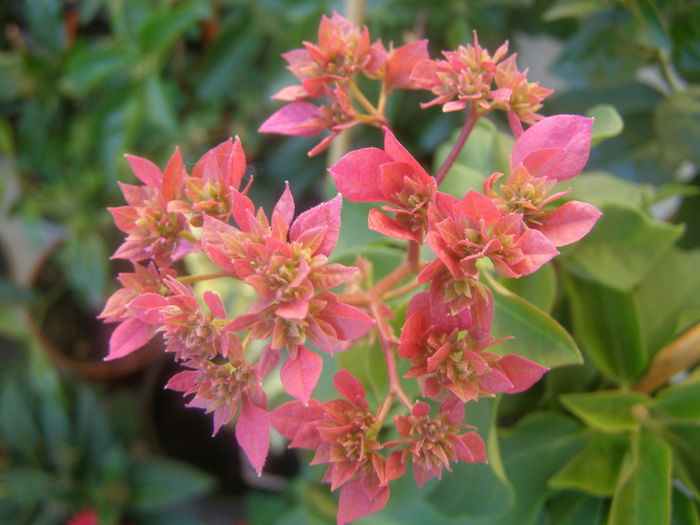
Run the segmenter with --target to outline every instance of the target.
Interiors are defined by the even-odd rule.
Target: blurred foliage
[[[13,370],[23,360],[5,368],[1,377],[0,410],[3,416],[0,422],[0,522],[13,524],[62,525],[72,516],[87,510],[95,512],[101,525],[128,523],[150,524],[169,523],[196,525],[203,523],[182,509],[182,504],[210,491],[213,486],[213,477],[181,462],[150,455],[139,441],[133,413],[136,409],[129,397],[113,395],[109,404],[85,384],[64,382],[54,370],[39,362],[23,370]]]
[[[391,502],[381,513],[359,520],[363,524],[586,525],[700,524],[700,373],[689,368],[671,384],[647,393],[633,390],[666,347],[700,322],[700,175],[700,4],[681,0],[446,0],[430,7],[420,0],[368,0],[366,17],[372,36],[399,43],[411,38],[429,37],[432,55],[470,41],[473,28],[490,50],[510,37],[512,50],[530,37],[544,42],[558,53],[552,69],[564,85],[545,105],[545,113],[579,113],[597,117],[588,172],[561,186],[572,191],[564,198],[590,201],[605,212],[591,235],[535,274],[519,281],[488,279],[499,300],[494,323],[501,335],[517,334],[501,351],[516,351],[553,368],[536,387],[525,393],[467,405],[467,422],[478,426],[489,446],[489,465],[461,465],[419,491],[409,475],[393,484]],[[277,105],[267,97],[291,81],[279,54],[314,38],[320,15],[343,7],[341,2],[302,0],[89,0],[73,3],[29,0],[5,2],[0,9],[4,31],[0,56],[0,151],[15,161],[22,194],[14,209],[30,226],[42,219],[57,221],[69,231],[60,259],[66,268],[80,268],[73,283],[88,301],[98,305],[107,281],[106,254],[112,249],[104,232],[113,228],[103,206],[119,204],[116,180],[132,181],[121,155],[126,151],[164,161],[178,143],[190,163],[209,147],[235,134],[241,137],[256,177],[256,200],[268,204],[278,196],[281,180],[290,179],[296,196],[310,202],[320,190],[324,159],[305,157],[311,140],[256,135],[255,130]],[[106,429],[107,420],[81,388],[55,390],[49,395],[12,379],[3,385],[3,495],[2,512],[73,512],[89,500],[109,519],[126,508],[147,514],[176,493],[159,461],[139,471]],[[246,499],[251,524],[289,525],[333,522],[336,502],[320,482],[321,468],[306,468],[280,492],[249,491]],[[455,138],[460,116],[418,109],[426,94],[400,91],[390,102],[387,113],[400,139],[425,165],[441,163]],[[481,120],[444,184],[444,190],[461,196],[469,188],[479,188],[492,171],[508,172],[512,139],[501,121]],[[361,251],[382,275],[402,256],[394,244],[383,243],[366,227],[367,205],[345,202],[336,260],[350,264]],[[377,352],[369,345],[337,359],[381,396],[387,381]],[[91,463],[93,486],[75,475],[82,462],[51,455],[58,445],[81,451],[75,440],[100,443],[103,450],[116,450]],[[113,493],[95,489],[109,483],[131,487],[139,497],[109,500]],[[370,129],[354,136],[357,146],[378,144],[380,133]],[[318,398],[331,396],[330,365],[319,382]],[[101,424],[80,431],[81,409]],[[43,490],[52,495],[52,505],[42,505]],[[70,487],[69,507],[59,497]],[[8,284],[4,290],[31,301]],[[58,430],[43,436],[41,424]]]

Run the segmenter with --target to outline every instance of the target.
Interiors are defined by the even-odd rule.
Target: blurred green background
[[[124,362],[102,363],[110,330],[94,318],[116,285],[115,273],[129,269],[108,259],[122,238],[104,207],[122,204],[117,181],[134,182],[123,153],[145,156],[161,166],[178,144],[189,166],[211,147],[234,135],[241,137],[254,179],[253,200],[269,207],[288,179],[301,209],[324,197],[326,157],[305,156],[316,140],[262,135],[255,130],[280,105],[268,97],[294,80],[280,54],[315,39],[320,15],[349,9],[345,2],[294,0],[6,0],[0,3],[0,348],[0,523],[61,525],[82,512],[86,524],[296,524],[333,522],[335,502],[315,469],[276,442],[266,475],[259,481],[239,459],[231,431],[210,439],[211,421],[162,387],[175,368],[156,346]],[[429,37],[431,55],[472,41],[472,29],[491,51],[507,39],[532,80],[556,91],[544,104],[543,114],[573,113],[597,116],[591,160],[569,197],[590,201],[606,213],[590,237],[530,278],[505,284],[530,302],[512,306],[500,320],[550,314],[572,333],[584,356],[584,364],[559,367],[528,393],[466,407],[471,421],[490,436],[491,465],[462,465],[441,484],[433,482],[418,492],[409,476],[393,485],[389,508],[361,523],[530,524],[697,524],[700,489],[700,376],[691,360],[675,386],[630,392],[652,365],[657,353],[700,321],[700,3],[676,0],[475,0],[469,1],[367,0],[362,9],[372,37],[397,43]],[[389,102],[388,117],[399,138],[427,167],[440,161],[461,122],[459,115],[418,108],[428,93],[399,91]],[[460,194],[507,164],[509,139],[499,116],[478,126],[445,185]],[[392,261],[395,254],[366,229],[366,215],[347,207],[339,250],[367,241],[377,260]],[[353,130],[354,146],[377,144],[382,138],[376,129]],[[543,344],[525,328],[520,341]]]

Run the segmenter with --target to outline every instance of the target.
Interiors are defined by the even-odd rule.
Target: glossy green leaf
[[[663,435],[673,447],[673,466],[674,476],[678,478],[692,493],[696,500],[700,500],[700,449],[697,444],[700,443],[700,426],[695,422],[690,423],[684,422],[682,423],[667,423],[664,429]]]
[[[642,330],[648,349],[652,355],[668,343],[683,330],[700,319],[700,250],[684,251],[673,248],[649,271],[648,277],[642,281],[635,295],[639,311]]]
[[[581,362],[581,355],[574,341],[565,329],[550,316],[524,299],[512,293],[489,276],[489,285],[494,293],[494,316],[492,332],[496,338],[513,336],[513,338],[502,342],[493,347],[493,351],[502,355],[517,354],[544,366],[551,368]]]
[[[655,108],[655,128],[660,145],[660,150],[665,160],[674,168],[686,160],[700,165],[700,87],[694,86],[687,90],[678,92],[667,98]]]
[[[146,80],[144,86],[144,97],[146,109],[152,123],[156,125],[162,132],[169,134],[174,134],[177,129],[177,117],[173,102],[163,81],[157,74],[152,74]]]
[[[110,46],[100,46],[76,50],[70,57],[67,62],[63,78],[59,85],[65,93],[72,96],[83,97],[104,82],[120,72],[127,72],[133,64],[134,56],[130,49],[124,47]]]
[[[494,399],[482,398],[476,403],[470,403],[466,409],[466,423],[475,425],[487,445],[488,464],[480,463],[470,464],[461,462],[454,465],[452,472],[444,474],[443,479],[426,499],[447,517],[463,516],[478,517],[502,513],[513,504],[514,494],[501,464],[495,421],[497,403]]]
[[[134,467],[132,474],[135,507],[140,510],[152,510],[183,502],[204,494],[211,490],[215,481],[207,474],[186,464],[171,460],[153,458],[144,461]]]
[[[566,18],[583,18],[591,15],[607,7],[605,0],[557,0],[549,7],[545,11],[542,16],[545,21],[550,22]]]
[[[534,305],[547,313],[551,313],[556,298],[557,288],[557,283],[555,271],[551,264],[546,264],[534,273],[521,277],[517,279],[499,278],[499,282],[509,290],[527,300]]]
[[[604,500],[600,498],[596,498],[577,492],[559,492],[552,498],[547,501],[546,518],[545,525],[602,525],[604,522]]]
[[[645,209],[651,201],[654,194],[654,187],[649,184],[643,184],[624,180],[610,173],[596,171],[582,172],[579,176],[565,182],[566,186],[571,188],[571,192],[563,197],[564,199],[584,201],[599,207],[609,204],[620,204],[641,210]]]
[[[629,385],[644,372],[648,359],[644,345],[637,307],[631,294],[618,291],[599,284],[564,274],[563,280],[569,302],[574,336],[590,361],[605,375],[623,385]]]
[[[586,115],[595,119],[593,124],[591,140],[593,147],[604,140],[610,138],[620,135],[623,131],[624,125],[622,118],[613,105],[606,104],[594,106],[587,111]]]
[[[700,525],[700,516],[697,505],[694,501],[678,488],[674,487],[672,491],[672,514],[671,525]]]
[[[638,284],[659,259],[667,252],[683,232],[684,227],[653,220],[636,209],[624,206],[609,204],[601,208],[603,214],[590,234],[570,248],[565,250],[558,260],[566,269],[580,277],[623,291],[628,291]]]
[[[676,418],[689,421],[700,422],[700,379],[694,380],[687,380],[659,391],[655,397],[656,403],[661,408],[667,413]]]
[[[643,416],[647,406],[651,404],[651,400],[647,395],[637,392],[629,391],[614,390],[610,391],[602,391],[565,394],[560,397],[564,406],[591,427],[602,432],[622,432],[638,428],[640,423],[639,417]]]
[[[0,419],[0,437],[5,447],[9,450],[21,456],[27,465],[37,464],[40,445],[40,436],[38,426],[31,408],[30,400],[14,379],[4,378],[0,400],[0,411],[3,415]]]
[[[545,505],[547,493],[547,482],[583,446],[584,438],[580,430],[580,424],[571,418],[555,412],[532,412],[518,422],[516,426],[502,433],[502,454],[506,471],[514,486],[516,493],[516,503],[506,514],[497,517],[492,521],[493,525],[519,525],[539,523],[540,516]]]
[[[633,434],[631,450],[623,467],[612,501],[608,525],[657,525],[670,522],[671,500],[671,449],[667,442],[656,435],[644,431]]]
[[[179,4],[173,8],[165,8],[151,18],[142,26],[139,37],[140,43],[144,50],[155,53],[159,53],[167,49],[184,33],[200,21],[212,15],[210,3],[196,0],[191,0]]]
[[[558,489],[567,489],[580,491],[598,497],[611,496],[614,491],[624,456],[629,446],[629,441],[626,436],[615,434],[596,434],[591,435],[583,450],[576,455],[558,472],[549,481],[549,486]]]

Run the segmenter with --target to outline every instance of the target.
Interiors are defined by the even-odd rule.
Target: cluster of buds
[[[486,447],[479,433],[463,424],[465,405],[483,397],[521,392],[538,381],[547,369],[521,356],[491,351],[499,343],[491,333],[494,310],[494,294],[480,279],[487,258],[496,274],[515,279],[535,272],[559,253],[557,248],[580,240],[594,225],[601,213],[592,205],[572,200],[557,208],[552,202],[567,192],[554,192],[556,183],[578,175],[588,161],[592,120],[571,114],[542,118],[535,114],[548,91],[526,82],[504,45],[492,56],[477,43],[444,54],[448,61],[430,61],[426,40],[387,50],[381,42],[370,43],[369,34],[337,15],[322,19],[318,42],[284,55],[302,85],[283,89],[277,97],[291,102],[264,122],[261,130],[307,136],[328,128],[333,134],[360,121],[383,126],[385,145],[350,151],[329,169],[341,195],[297,215],[288,183],[270,215],[256,206],[241,187],[246,171],[246,158],[239,139],[226,141],[203,156],[189,175],[177,149],[163,172],[147,159],[127,157],[142,186],[121,185],[128,205],[110,209],[117,225],[128,237],[112,257],[131,260],[135,271],[119,275],[122,287],[110,299],[100,317],[118,324],[111,339],[108,359],[122,357],[161,333],[166,348],[184,367],[166,386],[191,397],[189,405],[213,414],[214,432],[234,421],[237,440],[260,476],[268,453],[271,426],[291,441],[290,446],[314,451],[313,464],[328,463],[324,480],[340,491],[337,523],[343,524],[382,509],[389,499],[391,482],[404,475],[410,463],[418,486],[460,462],[486,462]],[[470,109],[461,140],[436,176],[430,175],[396,138],[383,116],[384,97],[394,89],[431,88],[446,111]],[[439,191],[439,186],[477,119],[493,108],[506,109],[518,123],[532,124],[526,131],[516,125],[508,182],[496,187],[500,172],[487,177],[482,193],[470,189],[461,198]],[[358,269],[331,262],[340,228],[341,199],[384,204],[368,213],[369,229],[407,244],[406,260],[375,284],[354,279]],[[383,402],[371,408],[361,382],[344,369],[335,374],[334,385],[341,398],[323,402],[312,397],[325,363],[320,353],[348,352],[364,336],[378,340],[386,365],[389,387]],[[198,298],[190,284],[212,278],[232,278],[248,285],[257,296],[245,313],[229,318],[221,298],[209,289]],[[199,275],[179,275],[172,264],[187,253],[202,251],[220,271]],[[262,380],[275,370],[291,400],[270,411]],[[352,76],[359,73],[382,82],[380,103],[373,107],[357,88]],[[387,300],[408,295],[404,327],[396,334],[387,320],[395,315]],[[420,399],[410,399],[401,384],[406,380],[418,380]],[[432,261],[420,261],[423,243],[436,255]],[[407,361],[408,373],[399,378],[396,356]],[[331,105],[319,107],[307,100],[325,97]],[[370,113],[362,114],[353,108],[352,96]],[[314,149],[319,152],[334,135]],[[387,416],[394,411],[393,430]]]

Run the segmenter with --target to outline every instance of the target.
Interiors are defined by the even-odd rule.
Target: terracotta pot
[[[146,367],[164,353],[160,336],[156,336],[146,345],[123,358],[112,361],[103,361],[107,354],[109,340],[113,331],[117,327],[116,323],[104,323],[97,317],[99,311],[90,310],[81,303],[65,280],[63,273],[53,257],[56,253],[55,249],[37,268],[31,281],[31,286],[43,300],[37,301],[39,305],[28,308],[27,314],[29,325],[36,339],[59,368],[68,369],[85,378],[102,380],[115,379],[130,375]]]

